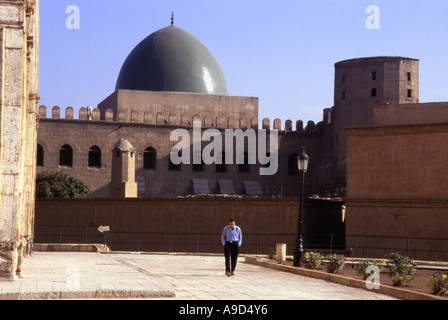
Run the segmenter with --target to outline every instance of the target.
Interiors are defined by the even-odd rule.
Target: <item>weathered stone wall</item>
[[[30,251],[33,234],[36,143],[36,122],[38,78],[38,68],[39,4],[38,0],[6,1],[0,3],[0,58],[1,78],[0,125],[0,228],[0,277],[8,279],[14,279],[16,274],[20,273],[22,258],[27,255]]]
[[[438,124],[448,123],[448,102],[431,102],[427,103],[418,103],[396,104],[380,104],[375,106],[374,111],[374,126],[410,125],[417,124],[433,124],[440,123]]]
[[[346,201],[346,230],[348,234],[359,234],[360,236],[347,239],[347,245],[357,249],[358,253],[365,254],[366,242],[370,242],[369,256],[384,255],[384,252],[372,249],[377,246],[387,246],[392,251],[411,255],[418,258],[444,260],[448,259],[448,188],[445,177],[448,165],[448,123],[439,123],[439,117],[447,104],[425,104],[419,109],[414,105],[403,105],[377,106],[379,119],[383,119],[386,114],[388,126],[379,121],[378,126],[347,129],[348,143],[348,169],[347,173],[348,193]],[[432,110],[436,111],[431,115],[426,115],[425,124],[410,124],[414,121],[419,122],[417,116]],[[427,240],[417,240],[423,237]]]
[[[420,199],[443,200],[448,199],[448,186],[445,181],[445,175],[448,165],[448,148],[444,147],[448,140],[448,124],[388,126],[356,128],[348,128],[349,154],[348,162],[350,166],[348,172],[348,180],[349,188],[348,197],[358,199]]]
[[[370,198],[360,199],[351,199],[346,200],[346,250],[352,250],[354,255],[358,257],[384,258],[386,253],[397,252],[418,260],[448,261],[448,236],[446,231],[448,224],[448,200],[388,199],[374,199]]]
[[[259,183],[263,195],[297,196],[299,180],[297,175],[290,175],[288,171],[288,157],[301,151],[302,146],[306,146],[306,151],[310,156],[310,171],[307,175],[307,194],[316,193],[315,182],[312,171],[316,163],[321,160],[322,122],[316,125],[311,121],[304,127],[302,121],[297,121],[294,127],[289,119],[282,127],[281,119],[275,119],[271,125],[269,119],[264,119],[263,124],[269,142],[271,129],[279,130],[278,136],[279,148],[278,159],[279,163],[277,174],[261,176],[259,172],[260,166],[258,155],[255,164],[251,164],[248,173],[241,173],[235,157],[233,164],[228,164],[226,172],[217,172],[215,165],[204,165],[202,171],[194,171],[192,161],[193,150],[191,150],[190,164],[182,164],[180,171],[169,170],[169,156],[171,149],[178,141],[170,142],[170,136],[173,130],[180,128],[186,129],[193,138],[192,125],[185,126],[139,122],[124,122],[109,120],[88,120],[60,118],[46,118],[46,108],[41,106],[39,110],[40,118],[38,133],[38,143],[42,146],[44,153],[43,166],[37,167],[38,172],[49,170],[63,171],[88,183],[92,189],[89,197],[108,197],[108,187],[111,177],[112,150],[119,139],[124,138],[130,142],[136,151],[135,174],[139,189],[139,197],[161,197],[194,194],[192,179],[207,179],[210,193],[220,193],[219,180],[230,180],[233,184],[236,194],[247,194],[243,181],[254,181]],[[73,166],[59,166],[59,149],[66,144],[73,148]],[[101,150],[101,168],[88,167],[88,153],[91,146],[98,146]],[[144,169],[144,150],[149,147],[155,148],[157,155],[155,169]],[[223,151],[225,142],[224,133],[225,128],[214,127],[222,133]],[[53,114],[59,114],[59,107],[55,107]],[[202,148],[210,143],[206,141],[202,143]],[[245,145],[246,151],[249,145],[246,141]],[[209,128],[203,125],[203,129]]]
[[[232,216],[243,230],[243,242],[242,253],[260,253],[260,240],[264,243],[264,254],[270,253],[277,242],[288,244],[288,253],[292,254],[295,244],[299,202],[297,198],[250,198],[206,197],[186,198],[130,199],[37,199],[36,204],[36,243],[101,243],[105,240],[109,244],[108,236],[104,237],[97,229],[101,225],[111,227],[111,250],[146,251],[169,251],[169,234],[172,234],[170,250],[175,251],[196,251],[196,233],[200,238],[199,252],[222,252],[220,237],[223,228]],[[331,233],[342,236],[342,241],[335,238],[333,246],[344,245],[344,224],[342,212],[342,202],[323,200],[308,199],[305,203],[304,225],[305,243],[313,248],[329,249]]]

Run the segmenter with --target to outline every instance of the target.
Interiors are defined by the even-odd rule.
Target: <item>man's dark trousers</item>
[[[239,248],[238,246],[238,242],[233,242],[227,241],[224,247],[225,260],[226,272],[231,273],[235,270],[237,262]]]

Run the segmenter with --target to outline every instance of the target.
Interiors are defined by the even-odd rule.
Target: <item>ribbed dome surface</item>
[[[227,87],[223,73],[217,61],[205,45],[195,37],[181,28],[171,25],[153,33],[139,43],[131,52],[126,59],[120,71],[116,84],[116,89],[155,91],[163,91],[186,92],[206,94],[228,95]]]

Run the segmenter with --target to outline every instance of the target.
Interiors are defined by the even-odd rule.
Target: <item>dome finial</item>
[[[175,25],[174,24],[174,14],[172,11],[171,18],[171,26]]]

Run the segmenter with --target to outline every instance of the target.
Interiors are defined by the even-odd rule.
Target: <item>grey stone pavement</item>
[[[22,277],[15,281],[0,281],[0,299],[79,299],[153,299],[176,300],[392,300],[396,298],[365,289],[355,288],[313,278],[246,263],[243,257],[239,258],[235,277],[227,277],[224,273],[224,257],[219,255],[212,256],[169,254],[93,253],[61,252],[34,252],[33,256],[24,259]]]

